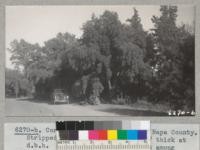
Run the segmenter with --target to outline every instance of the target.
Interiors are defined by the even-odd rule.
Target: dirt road
[[[106,117],[111,116],[109,117],[116,116],[160,116],[167,115],[166,113],[162,113],[154,111],[150,111],[144,108],[144,107],[139,108],[138,106],[132,107],[134,106],[120,105],[105,104],[95,105],[89,105],[69,104],[62,104],[54,105],[46,102],[42,102],[37,100],[25,99],[19,99],[7,98],[6,100],[5,111],[7,116],[108,116]]]

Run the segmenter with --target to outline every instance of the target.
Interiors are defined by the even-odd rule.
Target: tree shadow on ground
[[[147,110],[142,110],[126,109],[110,108],[109,109],[97,110],[100,111],[106,112],[113,113],[120,115],[133,116],[168,116],[168,113],[162,112],[158,112]]]

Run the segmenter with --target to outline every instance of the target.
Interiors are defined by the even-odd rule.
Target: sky
[[[159,6],[147,5],[98,5],[75,5],[67,5],[65,6],[6,6],[6,48],[9,48],[10,43],[15,39],[19,40],[23,39],[33,44],[38,43],[42,46],[44,42],[56,36],[57,33],[61,32],[63,33],[68,32],[74,35],[79,38],[82,34],[82,30],[81,30],[83,23],[90,19],[93,12],[97,17],[100,15],[106,10],[114,11],[118,13],[119,18],[122,23],[126,23],[126,19],[130,18],[133,14],[133,8],[137,8],[143,27],[146,31],[154,27],[151,21],[152,15],[158,16],[160,15]],[[193,24],[194,20],[194,7],[189,5],[178,5],[178,11],[177,24],[179,25],[183,23],[188,24]],[[6,49],[6,67],[13,68],[13,66],[10,61],[10,54]]]

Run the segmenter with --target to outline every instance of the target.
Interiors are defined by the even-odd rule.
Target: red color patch
[[[100,130],[98,131],[99,139],[100,140],[107,140],[107,130]]]

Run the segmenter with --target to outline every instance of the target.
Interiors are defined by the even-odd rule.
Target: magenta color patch
[[[89,133],[89,140],[98,140],[98,131],[96,130],[90,130]]]

